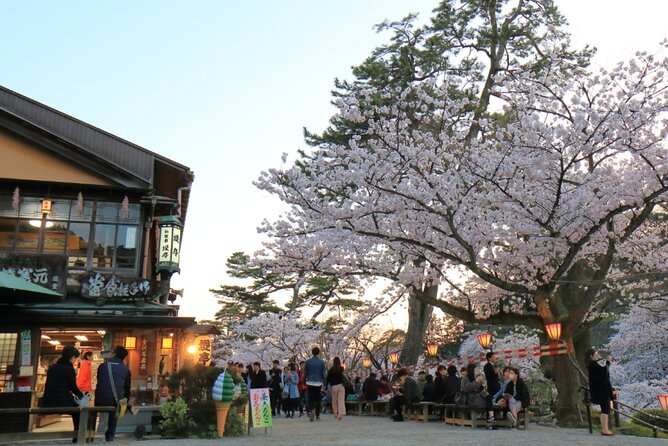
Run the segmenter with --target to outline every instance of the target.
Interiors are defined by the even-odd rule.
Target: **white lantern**
[[[179,272],[180,248],[183,225],[175,216],[168,216],[162,218],[159,222],[159,238],[156,269],[156,272],[165,271],[172,273]]]

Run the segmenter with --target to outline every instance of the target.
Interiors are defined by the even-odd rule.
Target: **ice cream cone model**
[[[230,406],[234,396],[234,384],[230,375],[224,371],[224,372],[219,375],[213,387],[212,396],[216,406],[217,416],[217,428],[219,437],[223,437],[224,435],[226,421]]]

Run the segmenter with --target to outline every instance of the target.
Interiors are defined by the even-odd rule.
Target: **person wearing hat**
[[[76,384],[76,375],[74,367],[74,363],[80,355],[79,351],[73,346],[65,346],[60,357],[57,362],[52,365],[48,368],[44,392],[41,404],[42,407],[78,407],[74,397],[82,398],[83,394]],[[75,432],[78,431],[79,421],[79,413],[71,413]]]

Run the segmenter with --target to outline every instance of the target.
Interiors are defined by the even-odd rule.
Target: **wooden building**
[[[58,357],[64,345],[75,344],[83,351],[92,350],[98,363],[114,345],[125,345],[130,352],[128,361],[133,377],[133,389],[139,398],[150,400],[161,378],[180,367],[187,355],[185,330],[194,323],[194,318],[178,316],[178,306],[174,305],[175,293],[170,288],[170,276],[178,268],[182,226],[186,218],[193,172],[187,167],[0,86],[0,395],[21,392],[34,400],[42,392],[46,367]],[[161,220],[173,225],[161,231]]]

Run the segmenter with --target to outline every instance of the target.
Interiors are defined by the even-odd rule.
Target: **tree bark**
[[[557,421],[559,426],[566,427],[581,426],[583,422],[581,408],[583,404],[583,395],[580,389],[580,385],[587,385],[586,377],[580,372],[587,373],[584,369],[581,357],[583,353],[590,345],[591,341],[590,330],[587,328],[575,334],[573,338],[575,354],[565,354],[554,356],[552,373],[558,393],[556,415]]]
[[[423,293],[435,298],[438,290],[438,286],[425,287],[424,291],[420,290],[412,290],[409,295],[408,308],[408,324],[405,341],[402,349],[399,362],[403,365],[412,365],[416,364],[420,354],[422,353],[425,336],[429,321],[433,312],[433,306],[418,300],[416,293]]]

